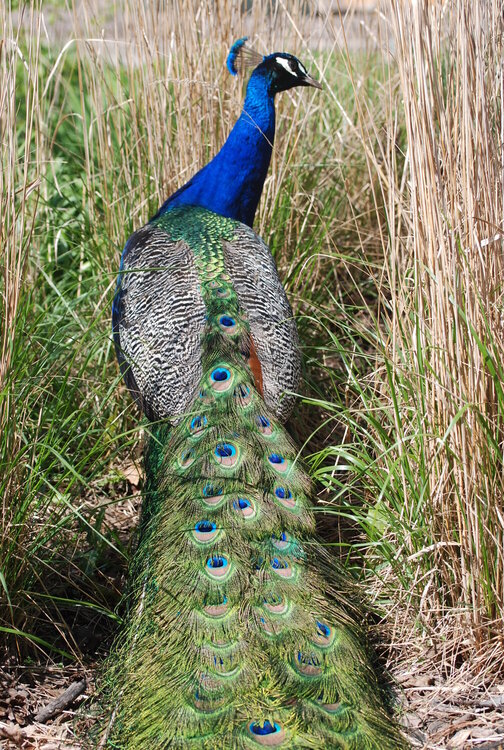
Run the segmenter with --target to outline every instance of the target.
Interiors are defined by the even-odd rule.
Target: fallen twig
[[[85,679],[74,682],[59,696],[51,701],[44,707],[38,711],[34,718],[35,722],[43,723],[57,715],[70,705],[72,704],[75,699],[85,691],[87,684]]]

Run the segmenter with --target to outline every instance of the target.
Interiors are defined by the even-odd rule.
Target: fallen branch
[[[85,679],[74,682],[59,696],[51,701],[44,707],[38,711],[34,718],[35,722],[43,723],[57,715],[73,703],[75,699],[85,691],[87,684]]]

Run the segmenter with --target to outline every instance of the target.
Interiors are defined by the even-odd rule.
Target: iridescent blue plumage
[[[270,162],[275,134],[275,116],[274,99],[276,94],[293,86],[313,86],[320,89],[318,82],[311,78],[297,58],[285,53],[275,53],[264,58],[254,70],[249,81],[242,113],[222,148],[210,163],[205,166],[163,204],[155,218],[173,207],[184,205],[200,206],[226,217],[235,219],[251,227],[253,222]],[[236,57],[243,49],[246,37],[235,42],[228,57],[228,70],[236,76]]]
[[[228,55],[226,63],[228,69],[230,73],[234,76],[238,74],[239,70],[237,66],[237,59],[240,59],[243,55],[243,53],[248,37],[243,37],[236,41],[232,46]],[[257,64],[261,61],[259,60]]]
[[[275,132],[275,123],[274,94],[269,93],[269,83],[266,75],[254,73],[251,78],[247,90],[243,111],[223,147],[210,163],[203,168],[163,204],[158,215],[176,206],[187,205],[197,205],[229,218],[235,219],[247,225],[252,226],[270,161]]]

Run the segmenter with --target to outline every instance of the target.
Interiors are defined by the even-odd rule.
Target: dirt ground
[[[429,664],[428,671],[418,665],[421,659],[402,663],[393,674],[400,687],[399,697],[402,709],[401,721],[414,750],[504,750],[504,683],[487,688],[478,684],[478,677],[458,674],[452,681],[445,680],[432,669],[432,658],[424,661]],[[96,665],[85,668],[77,666],[62,668],[55,665],[18,665],[0,669],[0,746],[6,750],[83,750],[78,738],[79,729],[86,724],[90,715]],[[63,693],[70,685],[85,679],[87,684],[86,690],[70,705],[45,723],[35,720],[37,712]]]

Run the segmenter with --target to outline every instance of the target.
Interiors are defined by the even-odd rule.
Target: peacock
[[[406,746],[391,717],[361,629],[359,605],[352,585],[315,535],[309,478],[283,425],[292,410],[300,376],[300,355],[296,326],[271,253],[252,225],[271,157],[275,131],[275,94],[297,86],[321,87],[297,58],[284,52],[261,56],[240,39],[232,47],[226,64],[232,74],[251,66],[243,110],[219,154],[163,203],[157,214],[129,238],[123,251],[113,309],[113,334],[120,367],[128,388],[146,416],[149,439],[145,456],[146,482],[138,545],[130,573],[127,620],[105,667],[104,683],[110,709],[99,747],[139,750],[174,748],[213,750],[270,747],[392,750]]]

